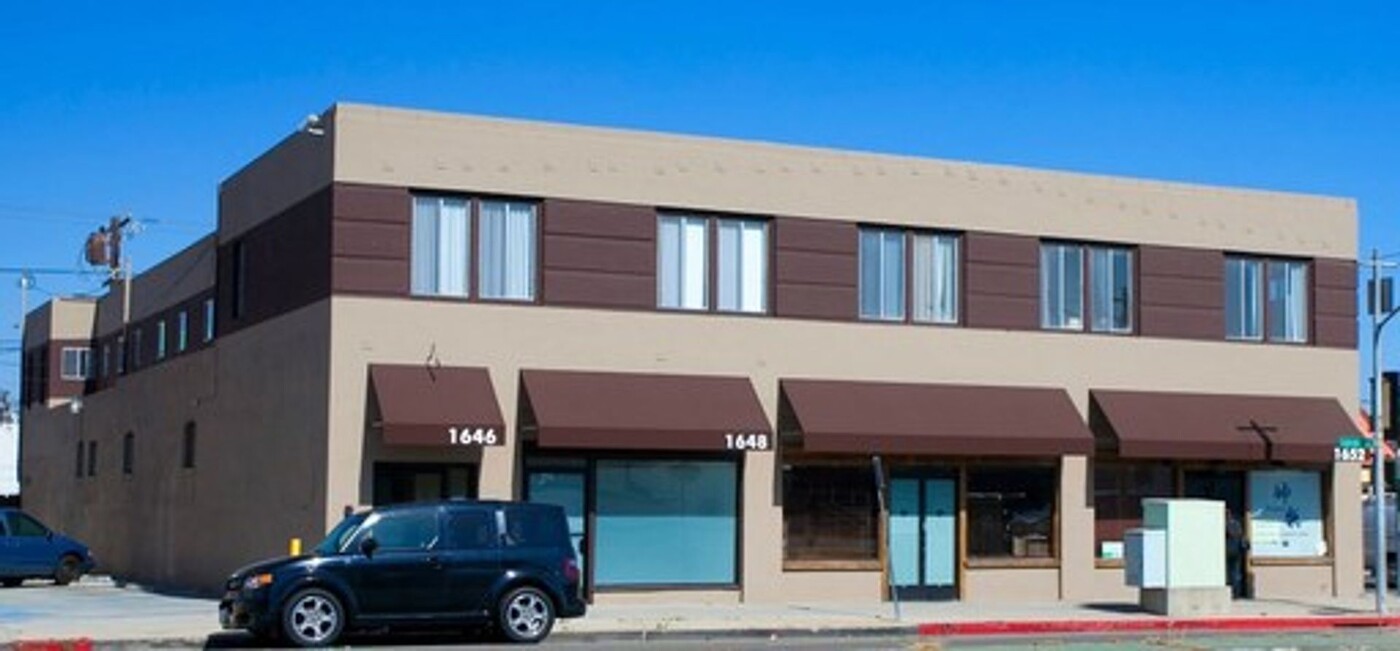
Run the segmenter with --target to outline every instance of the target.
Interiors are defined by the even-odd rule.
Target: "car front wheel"
[[[56,584],[62,586],[67,585],[79,579],[82,572],[80,559],[70,554],[63,557],[60,561],[54,573],[54,580]]]
[[[554,622],[554,609],[549,597],[537,588],[530,586],[522,586],[507,593],[501,601],[497,615],[498,624],[502,633],[509,641],[519,643],[537,643],[549,635]]]
[[[283,630],[289,642],[301,647],[316,647],[330,645],[338,638],[344,627],[345,621],[345,611],[339,600],[334,595],[320,588],[307,588],[296,593],[287,600],[283,615]]]

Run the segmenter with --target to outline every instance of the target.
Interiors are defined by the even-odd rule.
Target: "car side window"
[[[380,515],[358,538],[371,537],[375,539],[381,551],[423,551],[431,549],[437,542],[439,537],[436,511],[414,511],[398,513],[387,513]]]
[[[515,508],[506,510],[507,542],[513,546],[544,546],[567,544],[568,534],[564,521],[556,513],[549,510],[537,508]]]
[[[466,550],[494,548],[498,541],[494,512],[483,509],[462,509],[449,511],[446,515],[445,538],[448,549]]]
[[[36,520],[22,513],[12,512],[7,515],[7,523],[10,531],[17,537],[42,537],[48,535],[48,530]]]

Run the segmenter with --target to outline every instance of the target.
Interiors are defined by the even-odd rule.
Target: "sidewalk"
[[[902,618],[895,620],[891,604],[852,604],[834,603],[595,605],[586,618],[560,621],[555,634],[561,638],[608,640],[664,638],[691,638],[901,635],[948,636],[1190,630],[1255,631],[1306,630],[1349,626],[1400,626],[1400,617],[1375,619],[1371,598],[1316,601],[1238,601],[1226,617],[1173,620],[1143,613],[1130,603],[1088,604],[1063,603],[996,605],[949,602],[902,603]],[[219,632],[216,600],[162,595],[131,587],[119,587],[99,576],[62,589],[34,582],[21,588],[0,591],[0,645],[20,640],[89,639],[101,642],[140,641],[152,644],[202,645],[209,635]]]

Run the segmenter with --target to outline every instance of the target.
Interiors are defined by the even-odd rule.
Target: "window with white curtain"
[[[708,219],[702,216],[686,215],[661,215],[658,220],[658,306],[664,308],[694,310],[704,310],[709,308],[708,286],[709,282]]]
[[[1268,336],[1271,341],[1299,343],[1307,341],[1308,301],[1308,279],[1306,262],[1271,260],[1267,264]]]
[[[411,292],[416,295],[429,295],[466,297],[468,293],[470,246],[470,213],[468,199],[416,195],[413,205],[411,245]]]
[[[1125,248],[1093,246],[1089,248],[1089,266],[1091,314],[1091,329],[1096,332],[1126,333],[1132,330],[1132,308],[1133,302],[1132,257],[1130,250]]]
[[[956,323],[958,319],[958,237],[953,235],[917,233],[913,235],[912,270],[912,316],[914,321],[936,323]]]
[[[879,320],[903,320],[905,313],[905,253],[904,232],[895,229],[861,228],[859,239],[859,301],[861,318]]]
[[[717,269],[717,309],[724,311],[752,313],[764,313],[767,308],[767,269],[768,251],[766,222],[759,220],[717,219],[718,252]]]
[[[479,204],[479,296],[486,299],[519,300],[533,300],[535,296],[537,215],[535,204],[517,201],[482,200]]]
[[[1264,315],[1261,288],[1263,263],[1257,259],[1234,257],[1227,257],[1226,262],[1226,337],[1232,339],[1259,340],[1262,336]]]
[[[1041,246],[1041,289],[1042,327],[1048,329],[1079,330],[1083,328],[1083,247],[1076,244],[1047,243]]]

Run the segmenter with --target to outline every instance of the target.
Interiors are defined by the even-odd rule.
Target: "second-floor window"
[[[537,244],[537,206],[531,202],[500,200],[474,200],[456,197],[415,196],[412,223],[411,292],[416,295],[430,296],[467,297],[472,295],[472,252],[473,212],[477,229],[476,295],[481,298],[495,300],[533,300],[536,294]]]
[[[207,343],[213,340],[215,335],[216,320],[215,303],[213,298],[204,299],[203,308],[204,319],[203,324],[204,330],[203,337],[203,341]]]
[[[1308,300],[1308,271],[1306,262],[1231,256],[1226,258],[1226,335],[1228,339],[1249,340],[1262,340],[1266,337],[1271,341],[1298,343],[1307,342]]]
[[[162,360],[166,357],[167,351],[167,342],[166,323],[163,319],[156,323],[156,348],[155,355],[157,360]]]
[[[1087,327],[1093,332],[1128,333],[1133,329],[1133,270],[1132,253],[1128,248],[1070,243],[1045,243],[1041,249],[1041,319],[1043,328],[1059,330],[1083,330]]]
[[[860,315],[863,319],[901,321],[909,314],[915,322],[952,324],[958,322],[959,239],[957,235],[942,233],[908,232],[899,229],[881,228],[864,228],[860,230],[859,253],[859,297]],[[906,255],[912,257],[906,265]],[[906,312],[906,300],[911,304]]]
[[[658,271],[658,306],[666,309],[699,310],[716,309],[723,312],[764,313],[768,306],[768,232],[766,220],[711,217],[702,215],[667,214],[659,216],[657,253]],[[712,253],[711,240],[712,232],[718,242]]]
[[[91,377],[91,362],[92,352],[90,348],[84,347],[63,347],[61,354],[61,379],[66,380],[85,380]]]
[[[181,353],[185,351],[188,345],[188,332],[189,321],[187,311],[181,310],[177,316],[177,335],[176,352]]]

